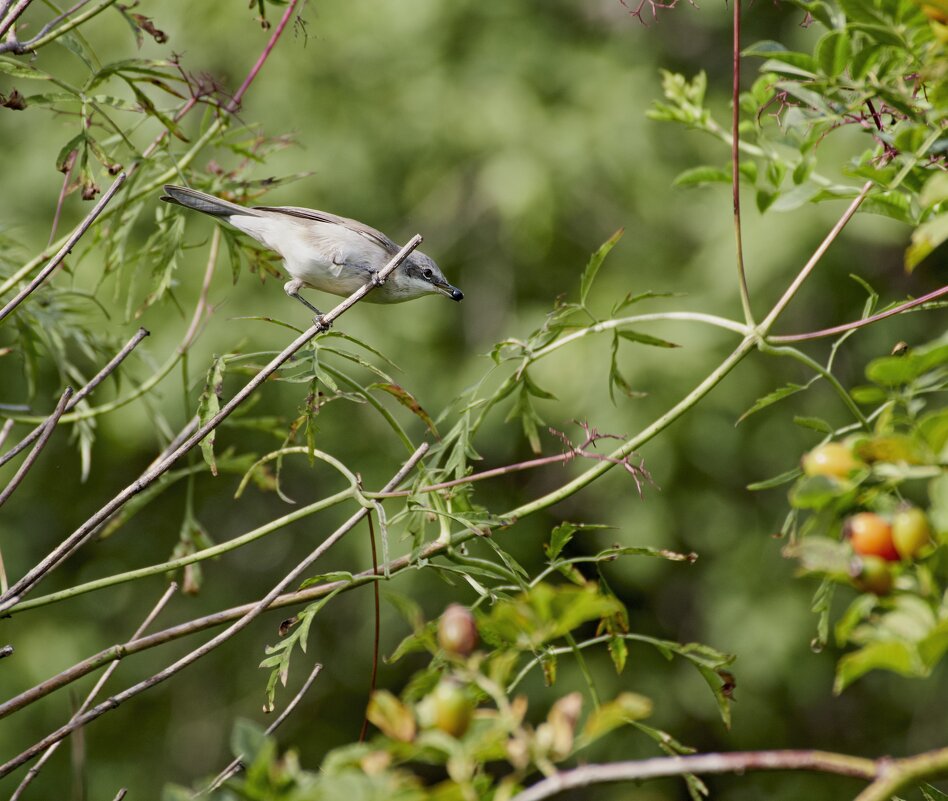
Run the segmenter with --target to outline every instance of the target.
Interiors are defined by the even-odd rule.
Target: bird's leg
[[[294,279],[284,284],[284,290],[287,295],[298,300],[309,309],[315,313],[313,323],[323,330],[328,330],[331,326],[331,322],[326,323],[323,313],[317,308],[299,294],[300,289],[305,286],[305,282],[298,279]]]

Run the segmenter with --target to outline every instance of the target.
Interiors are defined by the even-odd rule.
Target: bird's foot
[[[321,313],[317,313],[313,318],[313,323],[317,328],[321,332],[329,331],[332,325],[332,321],[326,319],[326,316]]]

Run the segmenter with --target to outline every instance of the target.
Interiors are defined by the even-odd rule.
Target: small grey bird
[[[163,200],[219,218],[252,237],[281,256],[291,277],[284,287],[286,294],[297,299],[314,312],[319,323],[323,314],[298,293],[306,286],[339,296],[347,296],[372,280],[400,249],[389,237],[364,223],[319,210],[295,207],[244,207],[193,189],[165,184]],[[365,297],[366,302],[395,303],[414,299],[432,293],[440,293],[456,301],[463,300],[463,292],[449,283],[435,262],[415,249],[383,284]]]

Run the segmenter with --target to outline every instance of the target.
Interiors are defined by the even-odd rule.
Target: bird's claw
[[[373,272],[371,276],[371,283],[375,288],[379,287],[383,285],[385,279],[381,278],[378,272]]]
[[[322,332],[328,331],[332,325],[332,321],[326,319],[325,315],[318,313],[313,318],[313,324]]]

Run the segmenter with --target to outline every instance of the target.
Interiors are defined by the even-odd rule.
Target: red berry
[[[869,512],[862,512],[847,519],[844,525],[844,535],[849,538],[854,551],[861,556],[877,556],[889,561],[898,561],[900,557],[894,545],[892,535],[892,528],[886,520],[877,514]]]

